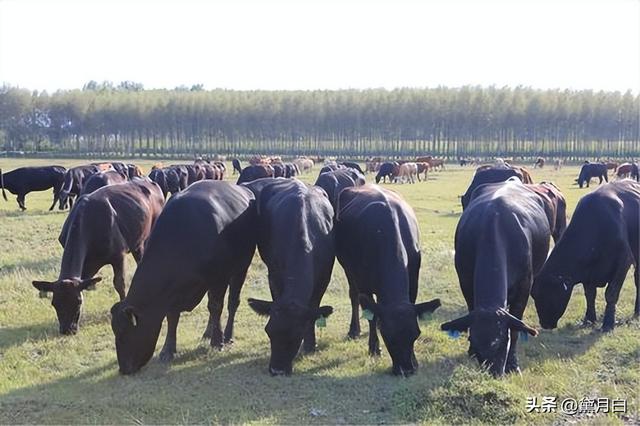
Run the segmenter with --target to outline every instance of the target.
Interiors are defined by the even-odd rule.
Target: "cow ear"
[[[331,306],[325,305],[327,306],[322,306],[317,309],[316,314],[314,319],[319,319],[320,317],[327,318],[333,313],[333,307]]]
[[[259,315],[264,316],[269,316],[271,312],[271,308],[273,304],[273,302],[249,298],[248,301],[249,306]]]
[[[414,305],[416,316],[419,317],[426,313],[431,313],[441,306],[440,299],[435,299],[430,301]]]
[[[85,290],[89,287],[101,281],[103,279],[100,277],[95,277],[93,278],[85,279],[79,282],[78,287],[81,291]]]
[[[375,302],[371,296],[361,293],[359,295],[359,301],[362,308],[362,309],[367,310],[373,313],[374,315],[379,316],[379,305]]]
[[[42,292],[53,292],[57,282],[37,281],[32,281],[32,285],[37,289]]]
[[[123,312],[133,327],[136,327],[138,323],[138,315],[135,311],[135,307],[128,305],[123,308]]]
[[[471,322],[471,315],[469,314],[457,319],[452,321],[441,324],[441,330],[446,331],[453,331],[466,332],[470,326]]]
[[[510,328],[513,330],[525,332],[532,336],[538,336],[538,331],[532,327],[529,326],[521,320],[517,318],[510,314],[508,314]]]

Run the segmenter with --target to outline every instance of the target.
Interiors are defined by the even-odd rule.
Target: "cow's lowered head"
[[[33,281],[32,285],[42,293],[51,292],[53,295],[52,300],[52,304],[56,311],[59,322],[60,334],[68,335],[77,333],[83,299],[82,296],[82,291],[100,281],[100,277],[93,278],[83,279],[74,278],[68,279],[61,279],[52,282],[42,281]]]

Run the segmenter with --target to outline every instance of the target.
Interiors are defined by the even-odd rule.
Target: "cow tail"
[[[2,192],[2,195],[5,201],[9,201],[8,200],[5,190],[4,183],[4,179],[1,168],[0,170],[0,184]]]

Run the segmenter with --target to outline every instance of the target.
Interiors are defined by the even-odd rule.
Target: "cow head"
[[[574,285],[573,281],[561,276],[554,276],[542,273],[535,278],[531,293],[534,300],[541,326],[545,329],[553,329],[557,327],[557,323],[564,313],[568,305]]]
[[[111,309],[111,325],[114,333],[118,363],[120,373],[127,375],[135,373],[150,360],[153,355],[161,327],[164,316],[160,315],[142,314],[134,307],[126,303],[125,301],[115,303]]]
[[[505,310],[501,308],[496,310],[474,310],[465,316],[441,325],[441,329],[447,331],[469,332],[470,347],[469,351],[470,355],[475,356],[481,365],[486,365],[494,376],[500,376],[504,375],[511,339],[512,333],[522,331],[534,336],[538,334],[536,330],[526,324],[521,320],[515,317]]]
[[[309,328],[313,326],[314,322],[321,317],[329,317],[333,311],[332,306],[322,306],[318,308],[309,308],[293,302],[272,302],[254,299],[249,299],[248,303],[253,310],[260,315],[270,317],[265,329],[270,340],[271,352],[269,370],[272,375],[291,375],[293,360],[297,354],[305,334]]]
[[[61,334],[67,335],[76,334],[78,330],[81,308],[83,300],[82,295],[82,291],[101,280],[100,276],[83,280],[75,278],[58,280],[53,282],[41,281],[33,281],[32,285],[42,292],[51,292],[53,295],[52,300],[52,304],[56,311],[59,322],[59,329]]]
[[[418,367],[414,352],[414,344],[420,334],[420,329],[418,323],[418,318],[423,315],[435,311],[441,304],[438,298],[428,302],[417,304],[407,303],[388,306],[383,303],[376,303],[370,296],[361,294],[359,298],[362,308],[371,311],[377,320],[383,340],[392,360],[393,372],[396,375],[408,376],[414,373]]]

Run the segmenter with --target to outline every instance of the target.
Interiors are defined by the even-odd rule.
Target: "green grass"
[[[452,340],[439,330],[439,324],[466,312],[453,265],[453,235],[461,210],[458,198],[469,183],[473,169],[450,166],[450,170],[431,174],[429,182],[412,185],[387,185],[400,192],[414,208],[420,222],[423,263],[421,271],[419,301],[440,297],[444,305],[425,323],[415,349],[421,366],[415,377],[403,379],[391,376],[388,354],[374,360],[367,355],[366,335],[355,341],[346,340],[350,312],[345,275],[337,262],[324,302],[336,308],[326,327],[318,331],[318,353],[296,360],[292,377],[272,378],[268,374],[269,341],[263,329],[266,321],[251,311],[244,301],[248,297],[269,297],[266,270],[256,254],[243,292],[234,345],[221,352],[210,349],[200,338],[207,320],[206,302],[182,317],[178,332],[178,354],[171,366],[163,365],[154,357],[138,374],[128,377],[118,375],[109,309],[118,298],[111,285],[112,273],[108,266],[99,273],[105,278],[96,291],[87,293],[78,336],[59,337],[55,314],[49,299],[39,299],[31,279],[56,279],[62,251],[56,239],[67,212],[46,212],[51,200],[51,192],[31,193],[27,198],[28,211],[20,214],[14,199],[0,204],[0,423],[290,423],[336,424],[343,423],[560,423],[578,421],[594,424],[640,423],[637,398],[640,384],[640,322],[630,321],[635,293],[631,273],[624,286],[618,308],[619,325],[612,334],[603,335],[597,328],[580,328],[585,305],[581,287],[577,288],[558,330],[544,332],[519,346],[522,374],[494,380],[466,355],[467,339]],[[628,398],[628,414],[573,418],[559,414],[527,414],[525,407],[527,396]],[[549,168],[533,171],[535,181],[552,180],[563,189],[571,213],[580,196],[588,192],[571,185],[578,169],[567,167],[558,173]],[[4,172],[20,166],[48,164],[46,160],[5,160],[1,165]],[[538,321],[531,301],[524,320],[538,327]],[[130,257],[126,276],[129,282],[136,266]],[[601,291],[596,305],[601,319],[604,301]],[[83,163],[77,160],[55,161],[66,166]],[[302,178],[309,182],[315,179],[317,171]]]

